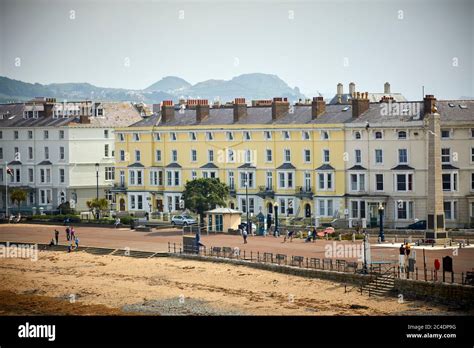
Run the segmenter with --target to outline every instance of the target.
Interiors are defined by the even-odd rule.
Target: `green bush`
[[[131,221],[134,218],[130,216],[123,216],[125,217],[121,217],[120,220],[122,225],[130,225]]]

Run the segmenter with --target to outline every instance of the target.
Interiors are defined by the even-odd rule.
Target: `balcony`
[[[311,187],[301,186],[297,186],[295,192],[296,196],[301,199],[312,199],[313,197],[313,192]]]
[[[269,198],[273,199],[275,194],[274,187],[272,186],[267,185],[265,186],[259,186],[258,192],[257,195],[262,198]]]

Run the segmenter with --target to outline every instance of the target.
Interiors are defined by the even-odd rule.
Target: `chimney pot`
[[[165,123],[172,120],[174,117],[174,104],[172,100],[165,100],[162,102],[161,111],[161,120],[164,124]]]
[[[275,97],[274,99],[273,97],[272,108],[272,120],[276,120],[279,119],[284,116],[288,113],[289,105],[288,99],[287,98]]]
[[[424,99],[424,115],[435,113],[437,111],[435,110],[436,98],[433,96],[435,95],[426,95]]]
[[[343,92],[343,85],[342,83],[338,83],[337,86],[337,94],[338,96],[342,96]]]
[[[384,85],[384,94],[389,94],[391,93],[390,84],[391,83],[387,82]]]
[[[245,98],[235,98],[234,102],[233,109],[234,122],[238,122],[242,117],[246,117],[247,115],[247,105],[245,101]]]
[[[210,108],[207,99],[200,99],[196,101],[196,121],[199,122],[200,122],[209,116],[209,112]]]
[[[353,98],[352,101],[352,116],[353,118],[357,118],[363,114],[363,113],[369,109],[369,102],[368,98],[364,98],[364,96],[361,97],[363,98],[359,98],[359,92],[357,92],[358,96],[357,98]],[[366,93],[363,93],[363,95],[367,95],[367,91]]]
[[[355,83],[353,82],[352,81],[349,85],[349,94],[352,95],[355,93]]]
[[[312,118],[313,120],[325,113],[325,110],[326,104],[323,98],[324,97],[319,96],[317,97],[313,97],[312,106]]]

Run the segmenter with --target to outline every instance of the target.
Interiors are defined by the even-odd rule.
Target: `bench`
[[[470,285],[474,285],[474,272],[468,272],[470,271],[466,272],[466,276],[464,282],[464,284]]]
[[[265,252],[263,256],[263,261],[265,262],[269,262],[273,263],[273,253],[269,253]]]
[[[287,256],[283,254],[276,254],[276,260],[278,264],[285,263],[286,265],[287,260]]]
[[[301,267],[302,263],[303,263],[304,257],[300,256],[292,256],[292,264],[293,266],[297,265],[297,266]]]
[[[331,269],[331,271],[333,267],[332,260],[333,259],[323,259],[323,265],[322,263],[323,267],[321,268],[326,269]]]
[[[346,270],[350,270],[354,272],[354,274],[357,270],[358,266],[358,262],[347,262],[346,265]]]
[[[311,258],[310,261],[310,267],[319,269],[321,267],[320,263],[320,259],[318,258]]]
[[[222,249],[222,253],[224,257],[232,257],[234,254],[233,248],[229,247],[223,247]]]
[[[211,255],[213,255],[220,256],[222,249],[221,247],[212,247],[211,250]]]
[[[336,266],[337,272],[338,270],[339,272],[341,267],[344,272],[346,267],[346,262],[347,261],[343,260],[336,259]]]

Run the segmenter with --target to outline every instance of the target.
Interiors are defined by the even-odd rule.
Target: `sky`
[[[228,79],[241,74],[254,72],[276,74],[292,87],[298,86],[306,96],[313,96],[320,92],[327,98],[335,94],[337,82],[342,82],[346,92],[350,81],[355,82],[357,91],[382,92],[385,81],[391,82],[392,92],[400,92],[412,101],[422,99],[422,85],[426,94],[433,94],[439,99],[454,99],[464,96],[474,97],[474,0],[360,0],[295,1],[247,0],[240,1],[212,0],[178,1],[146,0],[0,0],[0,75],[32,83],[88,82],[97,86],[133,89],[143,89],[165,76],[180,76],[192,84],[209,79]]]

